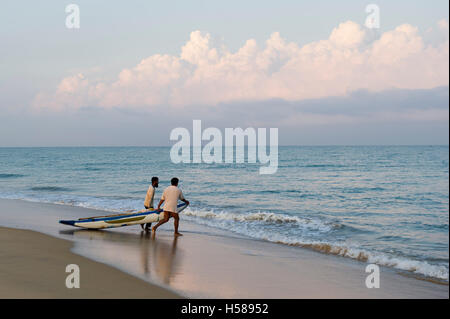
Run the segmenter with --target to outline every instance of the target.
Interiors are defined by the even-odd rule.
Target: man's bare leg
[[[162,213],[164,214],[164,218],[157,223],[152,229],[152,232],[156,232],[157,228],[163,224],[169,221],[170,216],[171,212],[167,212],[165,211]]]
[[[182,234],[178,232],[179,222],[179,217],[178,213],[171,213],[171,215],[174,219],[174,227],[175,231],[174,234],[178,236],[182,236]]]

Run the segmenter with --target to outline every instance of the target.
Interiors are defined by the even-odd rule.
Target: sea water
[[[279,168],[275,175],[259,175],[259,164],[173,164],[170,160],[170,147],[0,148],[0,198],[20,199],[85,207],[116,212],[142,209],[145,195],[152,176],[160,177],[160,188],[156,190],[155,205],[172,177],[178,177],[184,194],[191,204],[180,217],[201,225],[206,225],[259,240],[307,248],[322,252],[379,264],[429,278],[448,281],[449,167],[449,146],[286,146],[279,148]],[[64,219],[74,216],[60,216]]]

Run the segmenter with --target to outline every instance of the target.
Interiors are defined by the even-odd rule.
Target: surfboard
[[[99,229],[112,228],[135,225],[149,223],[157,222],[162,219],[162,215],[160,213],[164,210],[160,209],[160,210],[145,209],[140,211],[132,213],[126,213],[111,215],[90,217],[86,218],[82,218],[75,220],[60,220],[59,223],[67,225],[89,229]],[[188,205],[186,203],[182,203],[177,205],[177,213],[179,213],[185,209]]]

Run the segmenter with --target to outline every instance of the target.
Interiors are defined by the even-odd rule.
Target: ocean
[[[254,239],[315,250],[324,253],[382,265],[421,277],[448,281],[449,251],[449,146],[284,146],[279,148],[279,170],[273,175],[259,175],[260,164],[193,164],[173,164],[169,158],[170,147],[66,147],[44,148],[0,148],[0,198],[15,199],[84,207],[116,212],[142,209],[145,195],[152,176],[160,176],[160,187],[155,194],[155,204],[172,177],[178,176],[184,195],[192,204],[181,214],[180,231],[183,220],[220,229],[231,235],[236,234]],[[75,216],[61,216],[62,220]]]

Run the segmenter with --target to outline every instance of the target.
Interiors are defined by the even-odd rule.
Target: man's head
[[[158,187],[159,180],[158,177],[152,177],[151,182],[152,182],[152,186],[154,187]]]
[[[175,177],[171,179],[171,185],[176,186],[178,186],[179,180],[179,179]]]

